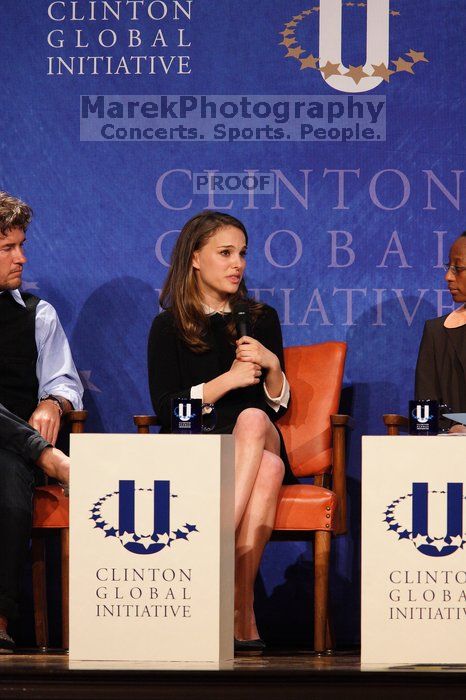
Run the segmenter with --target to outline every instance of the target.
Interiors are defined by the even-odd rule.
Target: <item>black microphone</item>
[[[234,304],[233,309],[233,316],[235,323],[237,335],[238,339],[244,336],[252,336],[251,329],[251,325],[249,311],[249,304],[245,301],[239,301]]]

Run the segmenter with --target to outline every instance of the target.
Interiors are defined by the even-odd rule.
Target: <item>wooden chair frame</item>
[[[314,485],[330,489],[336,494],[338,503],[337,516],[337,523],[335,529],[309,531],[303,530],[289,530],[273,529],[271,541],[312,541],[313,545],[314,567],[314,649],[316,653],[331,653],[335,647],[334,635],[329,619],[329,577],[331,544],[332,536],[341,535],[347,533],[346,478],[346,430],[353,427],[354,421],[350,416],[342,414],[334,414],[330,416],[332,431],[333,457],[333,466],[332,473],[326,473],[314,477]]]
[[[67,649],[69,645],[69,499],[64,495],[63,490],[59,485],[48,485],[41,487],[36,487],[34,497],[34,506],[33,527],[31,537],[32,569],[33,597],[36,645],[43,650],[47,649],[49,645],[47,593],[46,586],[46,538],[49,530],[60,530],[61,586],[62,622],[62,648]],[[62,427],[69,427],[70,432],[75,434],[84,432],[84,424],[87,417],[87,411],[70,411],[63,414]]]
[[[407,432],[409,427],[409,421],[407,417],[401,415],[395,414],[383,414],[383,420],[387,430],[387,435],[391,436],[395,436],[399,435],[400,431]]]

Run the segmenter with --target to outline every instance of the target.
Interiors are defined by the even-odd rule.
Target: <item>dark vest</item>
[[[9,292],[4,292],[0,297],[0,402],[12,412],[27,421],[37,405],[39,384],[36,373],[36,365],[38,354],[35,339],[35,329],[36,309],[40,299],[30,294],[22,293],[26,308],[17,303]]]

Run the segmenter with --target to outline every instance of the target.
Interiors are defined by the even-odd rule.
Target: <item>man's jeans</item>
[[[4,406],[0,403],[0,614],[10,619],[18,616],[18,601],[23,563],[28,549],[32,520],[32,500],[35,468],[34,463],[48,443],[24,421],[8,411]]]

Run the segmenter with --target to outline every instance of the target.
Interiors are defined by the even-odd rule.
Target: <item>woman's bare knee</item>
[[[237,419],[234,431],[235,434],[246,432],[249,437],[256,436],[264,437],[270,425],[270,420],[265,412],[260,409],[254,408],[247,408],[240,413]]]

